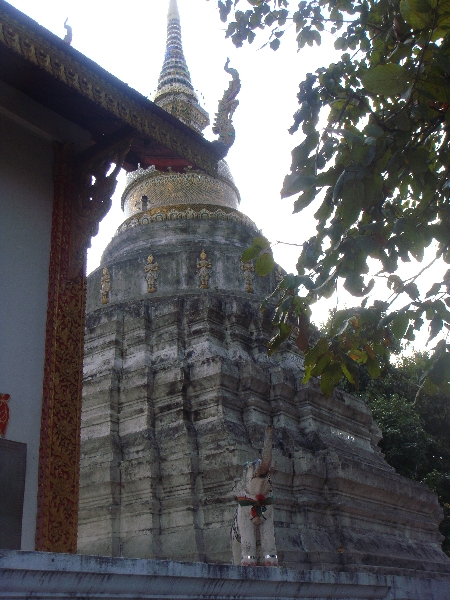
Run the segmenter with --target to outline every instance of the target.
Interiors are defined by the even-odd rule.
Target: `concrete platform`
[[[369,573],[328,572],[315,570],[309,571],[297,571],[289,569],[257,567],[253,568],[206,564],[61,554],[0,550],[0,600],[27,600],[80,598],[92,600],[139,599],[157,600],[161,599],[186,600],[197,599],[230,600],[243,599],[248,600],[301,599],[308,600],[367,600],[372,599],[395,600],[450,600],[450,575],[414,576],[377,575]]]

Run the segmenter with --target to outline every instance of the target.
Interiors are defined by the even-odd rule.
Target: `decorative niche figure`
[[[106,305],[109,301],[109,297],[111,286],[111,277],[108,270],[105,266],[102,271],[101,284],[101,292],[102,296],[101,303]]]
[[[275,542],[273,515],[273,494],[271,476],[275,469],[271,467],[272,457],[272,427],[268,426],[265,432],[264,445],[261,459],[245,464],[242,477],[238,482],[235,490],[238,503],[237,513],[231,529],[231,539],[233,558],[233,564],[244,566],[278,566],[278,561]]]
[[[147,263],[144,267],[144,272],[145,272],[144,276],[147,282],[147,293],[153,293],[157,291],[156,282],[158,275],[157,271],[159,267],[157,262],[154,262],[154,258],[152,254],[148,256]]]
[[[245,291],[248,293],[254,293],[253,285],[253,281],[255,277],[254,272],[254,265],[250,262],[241,262],[241,268],[243,272],[243,276],[245,284]]]
[[[207,255],[203,249],[197,262],[198,275],[200,283],[200,289],[209,289],[209,280],[211,275],[211,271],[212,263],[207,259]]]

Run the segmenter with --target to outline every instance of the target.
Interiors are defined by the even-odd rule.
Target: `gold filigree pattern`
[[[219,176],[214,178],[202,172],[195,170],[189,170],[185,173],[167,172],[158,171],[153,167],[144,170],[140,170],[131,176],[122,196],[122,206],[127,217],[142,210],[142,197],[146,196],[148,208],[178,204],[215,204],[237,209],[240,201],[240,195],[234,183],[228,178]]]
[[[154,258],[152,254],[148,256],[147,263],[144,267],[144,271],[145,275],[144,276],[147,282],[147,293],[153,293],[157,291],[156,282],[158,275],[157,270],[158,272],[158,263],[154,262]]]
[[[157,222],[193,219],[230,221],[244,225],[251,228],[255,232],[259,232],[255,224],[245,215],[234,209],[214,205],[192,204],[190,205],[177,205],[158,207],[142,213],[137,213],[125,221],[118,229],[115,235],[138,226],[143,226]]]
[[[207,146],[207,142],[203,145],[190,135],[152,111],[150,106],[145,106],[146,102],[139,102],[107,81],[100,75],[79,62],[70,47],[60,48],[10,16],[0,8],[0,44],[4,45],[30,62],[43,69],[55,78],[106,110],[137,131],[154,139],[180,156],[214,176],[217,172],[217,166],[214,154]]]
[[[80,428],[86,279],[84,261],[80,264],[78,272],[69,277],[72,248],[71,243],[72,222],[75,217],[73,197],[74,191],[70,148],[59,144],[55,146],[54,190],[49,277],[43,395],[39,460],[37,529],[36,534],[36,550],[58,552],[75,553],[77,540],[79,469],[79,442]]]

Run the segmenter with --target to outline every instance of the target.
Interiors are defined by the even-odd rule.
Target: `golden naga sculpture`
[[[240,91],[241,85],[238,70],[228,67],[230,61],[228,57],[225,65],[224,70],[233,77],[218,106],[218,111],[215,116],[215,120],[212,129],[213,133],[220,137],[212,143],[221,148],[225,154],[235,141],[235,130],[232,121],[232,117],[239,103],[236,97]]]

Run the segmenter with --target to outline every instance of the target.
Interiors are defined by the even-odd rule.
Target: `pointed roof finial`
[[[168,15],[168,22],[172,19],[180,19],[179,11],[178,9],[177,0],[170,0],[169,4]]]
[[[190,75],[184,55],[182,46],[180,17],[176,0],[169,0],[167,34],[166,51],[156,93],[154,98],[154,102],[195,130],[202,131],[209,123],[209,117],[205,110],[199,105],[197,96],[192,85]]]

